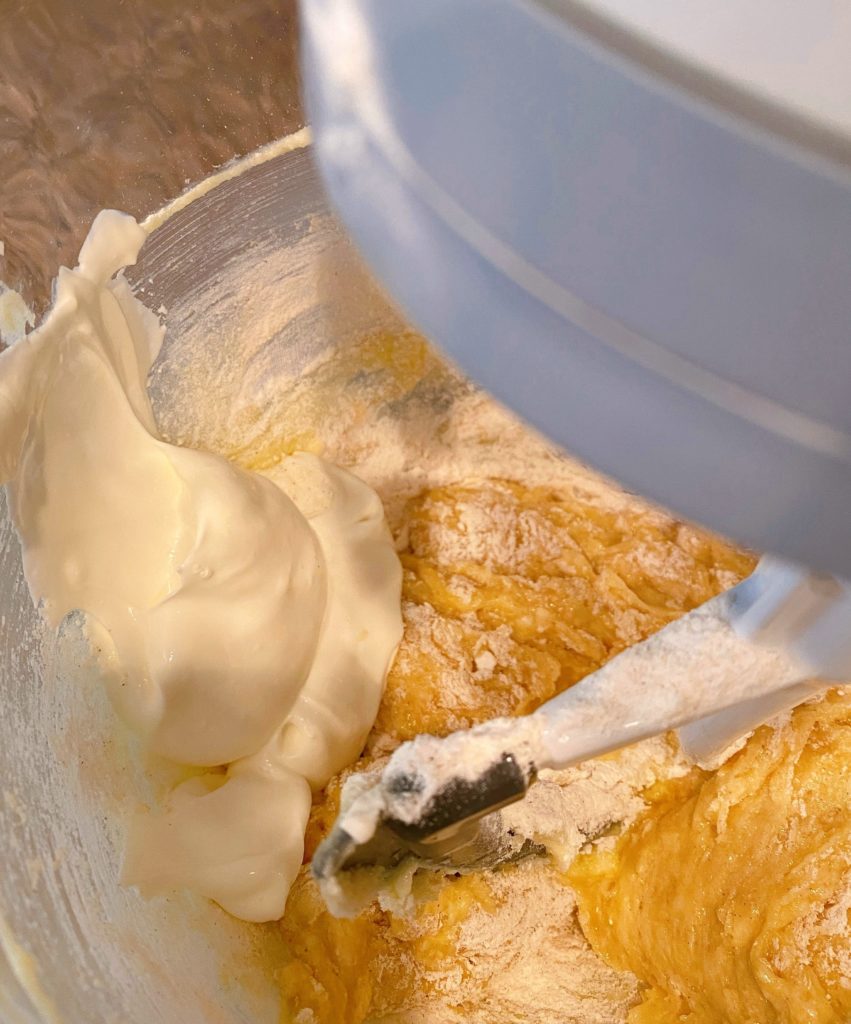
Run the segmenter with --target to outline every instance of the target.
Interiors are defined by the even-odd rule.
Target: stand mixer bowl
[[[19,546],[0,494],[0,697],[4,710],[0,727],[0,1017],[9,1024],[134,1024],[271,1024],[279,1019],[275,972],[283,954],[277,927],[242,924],[205,901],[184,892],[147,902],[119,882],[125,817],[164,781],[167,769],[144,758],[135,741],[116,718],[98,682],[87,675],[83,653],[74,654],[73,627],[54,635],[41,623],[23,578]],[[295,380],[326,347],[368,330],[398,324],[330,213],[308,148],[279,152],[268,159],[248,158],[244,170],[174,210],[152,232],[137,265],[126,274],[149,309],[167,311],[167,335],[150,391],[167,435],[182,443],[228,447],[231,409],[255,390],[259,403],[273,381]],[[207,412],[206,424],[191,412],[199,395]]]

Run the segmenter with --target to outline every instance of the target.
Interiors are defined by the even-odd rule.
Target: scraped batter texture
[[[697,771],[684,761],[673,737],[661,737],[563,772],[547,772],[517,811],[517,827],[545,843],[550,855],[484,874],[459,877],[421,871],[413,878],[411,898],[393,892],[354,921],[330,917],[305,866],[294,884],[282,925],[291,956],[281,969],[282,1022],[302,1024],[518,1024],[650,1024],[844,1020],[845,1005],[834,991],[821,1016],[806,1017],[809,980],[820,971],[839,989],[848,977],[846,924],[849,839],[836,809],[847,799],[849,752],[839,734],[845,712],[842,698],[832,697],[760,732],[736,758],[716,774]],[[346,397],[339,434],[323,429],[321,408],[291,417],[287,430],[315,437],[380,492],[403,562],[404,637],[367,748],[354,770],[381,763],[399,743],[423,731],[443,734],[498,714],[527,713],[619,652],[748,574],[754,560],[720,541],[646,506],[553,452],[494,403],[459,381],[413,337],[374,338],[318,372],[337,386],[359,362],[369,366],[369,406],[392,410],[392,419],[362,415],[357,391]],[[759,973],[752,961],[756,920],[766,906],[787,924],[786,938],[773,952],[789,1004],[785,1015],[734,1000],[742,979]],[[335,817],[343,773],[314,801],[306,842],[308,859]],[[266,430],[241,454],[246,462],[275,459],[274,431]],[[786,868],[817,845],[822,853],[797,889]],[[789,859],[777,858],[773,844],[792,837]],[[696,803],[715,818],[711,828],[694,816]],[[717,906],[727,913],[725,926],[710,920]],[[716,845],[719,826],[727,829],[727,844]],[[731,881],[739,885],[724,903]]]
[[[499,714],[526,714],[621,650],[738,580],[751,569],[752,560],[709,536],[644,506],[565,459],[435,359],[417,337],[374,337],[315,371],[343,400],[339,434],[328,433],[320,404],[288,402],[282,436],[315,436],[335,460],[354,469],[383,496],[402,561],[404,635],[366,751],[354,770],[380,762],[401,742],[423,731],[444,734]],[[622,1022],[640,994],[634,975],[608,966],[589,946],[577,923],[575,898],[562,873],[584,843],[639,813],[645,805],[640,793],[661,779],[687,771],[673,743],[661,738],[582,768],[547,774],[536,790],[532,816],[551,830],[552,856],[486,875],[458,877],[420,872],[412,882],[416,910],[408,915],[376,906],[355,921],[337,921],[327,913],[305,866],[295,883],[282,924],[292,956],[282,968],[283,1022],[353,1024],[369,1021],[415,1022]],[[307,835],[307,860],[336,814],[340,777],[314,803]],[[277,441],[271,428],[238,453],[246,466],[274,462]],[[350,373],[363,380],[368,366],[367,393],[342,386]],[[364,404],[380,412],[363,416]]]
[[[405,636],[370,743],[370,759],[420,731],[444,733],[497,714],[526,713],[621,650],[719,589],[724,581],[747,570],[748,561],[712,539],[660,516],[602,508],[571,492],[493,481],[429,490],[411,501],[404,516],[409,542],[403,555]],[[319,1022],[380,1020],[429,1021],[619,1021],[637,997],[637,985],[628,974],[607,968],[589,949],[577,927],[574,898],[552,863],[541,859],[487,876],[421,878],[420,905],[411,919],[378,909],[352,922],[333,921],[325,912],[306,873],[297,880],[283,924],[297,954],[283,975],[291,1016],[309,1007]],[[586,801],[572,802],[593,833],[642,807],[636,793],[663,776],[676,755],[656,742],[639,765],[623,757],[609,759],[610,776],[596,785],[579,773],[549,773],[545,784],[553,804],[541,816],[567,840],[566,861],[586,840],[585,834],[565,835],[571,824],[557,817],[571,790],[584,788]],[[312,837],[326,828],[334,805],[334,792],[314,808]]]
[[[696,771],[678,782],[660,785],[650,807],[611,851],[579,857],[569,876],[579,897],[580,921],[591,943],[615,967],[634,972],[648,988],[629,1019],[636,1024],[725,1022],[770,1024],[829,1023],[851,1020],[851,937],[848,932],[851,897],[851,699],[835,693],[821,703],[797,708],[786,725],[759,730],[745,749],[712,775]]]

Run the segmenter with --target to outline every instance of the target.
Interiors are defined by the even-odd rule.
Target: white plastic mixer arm
[[[709,768],[756,727],[822,691],[829,680],[841,680],[851,677],[851,585],[835,577],[810,571],[768,555],[762,559],[754,573],[732,592],[731,624],[738,633],[758,644],[788,649],[808,667],[813,677],[796,685],[743,702],[679,729],[679,737],[685,753],[696,762]]]
[[[541,707],[534,715],[542,724],[543,757],[537,767],[563,767],[677,727],[686,753],[693,760],[707,765],[759,724],[826,688],[831,680],[851,675],[851,591],[844,582],[766,558],[746,581],[673,622],[642,643],[627,649],[587,678]]]

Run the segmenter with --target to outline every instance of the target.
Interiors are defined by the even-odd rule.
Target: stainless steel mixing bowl
[[[275,926],[244,926],[206,902],[183,892],[147,903],[119,883],[124,819],[162,780],[164,767],[147,762],[114,715],[98,684],[87,676],[84,657],[74,658],[73,629],[60,641],[44,630],[22,578],[20,551],[2,501],[0,511],[0,849],[0,1019],[11,1024],[237,1024],[271,1024],[279,1014],[273,973],[282,954]],[[152,387],[156,407],[169,436],[226,449],[235,441],[236,407],[280,402],[288,381],[295,381],[321,350],[374,327],[397,323],[329,212],[308,149],[299,149],[256,165],[198,198],[155,230],[128,276],[149,308],[167,311],[167,336]]]

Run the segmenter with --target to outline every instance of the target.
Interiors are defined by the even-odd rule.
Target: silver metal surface
[[[322,882],[347,869],[365,866],[393,867],[410,855],[426,865],[452,869],[481,870],[518,857],[521,846],[525,855],[532,852],[534,844],[523,841],[511,842],[496,813],[523,798],[536,774],[522,769],[512,754],[505,753],[475,778],[453,777],[436,793],[413,821],[401,820],[396,815],[406,805],[409,795],[421,792],[425,783],[421,777],[402,772],[381,777],[377,784],[385,792],[384,807],[373,835],[365,842],[358,843],[346,829],[346,814],[342,814],[318,848],[311,863],[311,870],[317,881]]]
[[[82,652],[75,656],[73,629],[60,644],[42,628],[22,576],[19,547],[2,505],[0,512],[0,762],[0,1020],[14,1024],[277,1024],[279,1000],[274,977],[283,955],[276,926],[247,926],[185,892],[147,902],[119,882],[125,820],[142,803],[153,803],[173,776],[165,765],[144,758],[132,736],[120,727],[98,683],[89,677]],[[150,307],[168,306],[168,329],[155,389],[155,403],[167,427],[192,441],[228,444],[232,410],[257,366],[270,364],[284,382],[270,400],[286,400],[286,380],[333,340],[394,321],[328,210],[308,150],[280,156],[209,192],[169,220],[152,235],[130,277]],[[260,280],[278,282],[274,295],[256,286]]]

